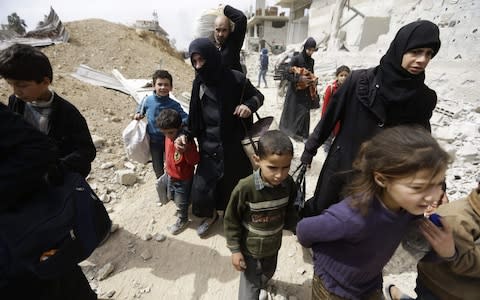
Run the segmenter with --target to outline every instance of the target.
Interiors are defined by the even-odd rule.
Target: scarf
[[[437,26],[429,21],[422,20],[410,23],[402,27],[397,33],[388,50],[385,55],[381,58],[377,76],[381,84],[379,89],[378,94],[386,104],[393,103],[404,104],[418,100],[417,95],[421,94],[426,89],[428,89],[424,83],[425,77],[424,72],[417,75],[412,74],[401,67],[403,56],[406,52],[412,49],[419,48],[432,48],[434,57],[440,48],[439,31]]]

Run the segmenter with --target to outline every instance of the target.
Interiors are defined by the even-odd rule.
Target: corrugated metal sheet
[[[23,36],[19,36],[14,33],[10,34],[5,33],[0,36],[0,50],[6,48],[15,43],[27,44],[35,47],[39,47],[54,44],[68,42],[69,38],[69,33],[66,31],[64,26],[59,17],[51,6],[50,12],[46,19],[34,30],[28,32]]]
[[[81,81],[94,85],[116,90],[124,93],[133,97],[137,103],[137,104],[141,102],[143,98],[151,94],[152,94],[153,88],[151,85],[151,80],[147,79],[127,79],[116,69],[112,70],[113,76],[84,65],[80,65],[75,72],[70,75]],[[185,100],[176,98],[171,92],[170,97],[180,103],[183,109],[188,112],[189,108],[189,103]]]

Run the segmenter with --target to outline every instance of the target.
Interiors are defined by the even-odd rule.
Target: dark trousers
[[[261,288],[265,288],[267,283],[273,276],[276,269],[277,261],[277,255],[272,256],[258,259],[254,258],[250,256],[244,255],[245,262],[247,267],[245,271],[241,272],[240,278],[240,282],[238,300],[258,300]]]
[[[155,174],[157,179],[164,173],[164,143],[162,142],[156,142],[150,141],[150,150],[152,159],[152,163]]]

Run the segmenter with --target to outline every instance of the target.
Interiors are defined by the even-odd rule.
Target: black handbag
[[[274,116],[260,117],[257,112],[255,112],[256,118],[257,116],[257,121],[253,123],[251,127],[248,129],[243,119],[240,119],[245,132],[244,138],[241,141],[244,150],[251,163],[253,170],[259,169],[255,162],[253,158],[254,154],[258,155],[258,143],[260,138],[265,132],[269,130],[274,120]],[[245,82],[240,99],[240,103],[242,103],[247,80]]]
[[[298,174],[295,180],[295,185],[297,189],[297,194],[294,202],[294,206],[297,210],[298,212],[302,212],[306,199],[306,187],[305,174],[307,169],[307,165],[303,164],[300,164],[294,172],[293,171],[292,178],[297,172]]]
[[[273,122],[274,117],[272,116],[265,117],[261,118],[256,111],[255,114],[258,120],[254,122],[250,129],[247,129],[245,123],[241,120],[245,130],[245,135],[241,142],[244,150],[250,161],[254,170],[256,170],[258,167],[252,158],[254,154],[258,155],[258,143],[260,138],[265,132],[269,130]]]

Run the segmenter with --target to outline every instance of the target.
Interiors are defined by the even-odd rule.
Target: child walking
[[[323,98],[321,117],[323,118],[324,116],[331,98],[336,91],[345,81],[348,76],[351,72],[350,68],[346,65],[342,65],[336,69],[336,78],[334,82],[326,87]],[[333,139],[338,133],[340,129],[340,120],[336,124],[334,129],[332,133],[329,137],[324,143],[324,150],[327,154],[332,144]]]
[[[331,206],[320,215],[303,219],[297,226],[297,238],[302,245],[313,249],[314,257],[314,275],[312,289],[312,299],[383,299],[382,288],[382,269],[391,257],[401,241],[411,222],[421,218],[429,205],[439,200],[443,194],[442,186],[450,158],[426,129],[417,127],[399,126],[383,130],[369,141],[363,143],[353,166],[354,177],[346,190],[346,198],[340,202]]]
[[[156,119],[159,113],[164,109],[170,108],[175,110],[180,113],[183,122],[186,124],[188,115],[182,108],[178,102],[169,97],[169,93],[172,91],[173,85],[173,79],[171,74],[165,70],[156,70],[152,76],[152,81],[154,86],[154,90],[153,94],[147,97],[143,102],[138,105],[134,119],[139,120],[146,116],[147,118],[147,130],[150,140],[150,150],[152,158],[152,164],[157,180],[164,172],[164,151],[165,147],[164,143],[165,137],[156,125]]]
[[[251,299],[258,299],[261,291],[276,270],[278,252],[281,246],[283,229],[294,229],[297,219],[297,214],[293,204],[297,193],[293,179],[288,174],[293,156],[293,146],[288,136],[277,130],[267,132],[260,138],[258,146],[258,154],[253,157],[259,168],[253,174],[245,178],[241,179],[233,191],[224,216],[224,229],[228,247],[232,253],[232,263],[235,269],[241,273],[238,299],[244,300]]]
[[[258,79],[258,83],[256,87],[259,88],[260,86],[261,79],[263,79],[265,86],[265,88],[267,88],[266,75],[268,68],[269,62],[268,49],[264,48],[261,51],[261,53],[259,59],[260,64],[259,71]]]
[[[185,147],[181,150],[176,149],[174,143],[182,127],[182,120],[180,115],[176,110],[170,109],[165,109],[161,111],[156,119],[157,126],[165,137],[165,166],[166,174],[163,174],[157,181],[157,189],[161,203],[166,203],[169,199],[173,199],[177,207],[177,218],[176,222],[167,228],[169,232],[175,235],[183,231],[188,223],[188,210],[190,202],[190,192],[195,165],[199,162],[199,154],[195,143],[192,139],[186,143]]]

